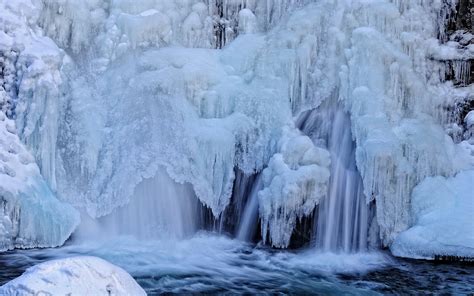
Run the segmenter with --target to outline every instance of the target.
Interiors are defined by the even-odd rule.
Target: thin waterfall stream
[[[352,136],[350,118],[337,102],[329,101],[319,108],[305,113],[301,117],[298,122],[302,131],[309,136],[316,144],[327,147],[331,155],[330,178],[327,196],[321,201],[316,210],[313,229],[313,244],[317,249],[325,251],[335,251],[350,252],[367,250],[369,237],[370,208],[363,191],[362,179],[357,169],[355,155],[355,144]]]

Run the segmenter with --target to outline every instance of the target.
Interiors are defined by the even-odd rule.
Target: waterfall
[[[136,187],[133,195],[127,205],[116,209],[110,214],[94,221],[83,222],[79,231],[79,237],[82,233],[88,238],[103,238],[103,236],[110,236],[129,235],[139,239],[180,239],[191,235],[195,233],[199,227],[198,210],[198,201],[190,184],[178,184],[170,178],[164,169],[160,168],[154,177],[144,179]]]
[[[238,229],[237,238],[244,241],[250,241],[257,230],[258,220],[258,192],[262,189],[261,176],[262,175],[258,175],[252,186],[248,199],[247,203],[244,209]]]
[[[312,138],[316,145],[322,145],[327,147],[331,154],[331,174],[327,197],[321,201],[315,215],[313,230],[314,242],[317,248],[326,251],[341,251],[348,252],[367,249],[369,210],[363,191],[363,183],[356,166],[355,153],[355,144],[352,138],[350,119],[338,104],[330,103],[303,115],[299,123],[301,130]]]

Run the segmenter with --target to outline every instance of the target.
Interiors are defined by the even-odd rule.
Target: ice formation
[[[16,248],[49,247],[62,245],[71,234],[79,223],[79,214],[69,205],[58,201],[42,177],[33,157],[25,148],[16,134],[16,129],[14,121],[7,118],[4,113],[0,110],[0,251]]]
[[[468,70],[473,57],[472,36],[463,31],[449,37],[444,29],[455,8],[456,0],[404,1],[375,0],[353,1],[313,0],[237,1],[199,0],[37,1],[21,0],[1,4],[2,31],[1,48],[5,77],[1,94],[9,117],[15,118],[19,136],[36,158],[42,175],[59,198],[87,211],[93,218],[106,215],[129,202],[139,184],[159,178],[163,168],[177,182],[191,184],[197,197],[218,218],[230,203],[236,168],[246,174],[264,171],[258,200],[264,237],[269,231],[272,244],[281,247],[288,245],[295,219],[311,214],[319,200],[327,196],[327,150],[331,148],[321,139],[300,135],[283,146],[289,134],[299,134],[294,122],[304,111],[318,111],[327,100],[336,100],[349,115],[355,148],[355,162],[361,177],[366,203],[374,202],[382,245],[389,246],[398,234],[411,226],[410,198],[412,189],[425,178],[433,176],[448,177],[473,166],[470,115],[464,123],[450,115],[452,109],[469,104],[473,91]],[[307,160],[298,143],[313,154]]]
[[[126,271],[100,258],[88,256],[79,256],[62,259],[48,261],[29,268],[19,277],[9,282],[0,288],[1,295],[102,295],[146,295],[146,293]]]
[[[79,223],[79,213],[68,204],[58,201],[43,177],[49,177],[45,171],[55,171],[54,162],[41,173],[34,160],[50,159],[50,155],[55,153],[56,147],[52,138],[50,142],[43,142],[41,146],[29,137],[32,133],[42,131],[50,137],[55,137],[55,131],[51,129],[57,118],[58,107],[56,103],[59,93],[57,86],[60,80],[59,68],[62,63],[64,55],[51,39],[41,36],[41,32],[32,30],[27,26],[35,23],[39,11],[31,2],[3,1],[0,4],[0,20],[2,27],[0,34],[0,63],[2,72],[0,78],[0,199],[1,203],[0,222],[0,250],[16,248],[49,247],[62,245]],[[37,152],[34,156],[25,148],[18,134],[28,137],[27,145]],[[32,100],[27,102],[19,102],[18,98],[28,96]],[[28,117],[28,125],[23,125],[23,116]],[[17,123],[7,117],[17,117]],[[38,124],[39,119],[43,119],[42,124]],[[49,184],[54,186],[54,180]]]
[[[329,154],[326,150],[316,147],[308,137],[290,130],[285,130],[279,144],[279,153],[274,154],[270,160],[268,166],[262,173],[263,185],[264,189],[258,193],[259,197],[260,216],[262,221],[261,231],[264,243],[268,235],[272,245],[278,247],[286,247],[290,244],[291,235],[298,219],[311,215],[315,207],[327,193],[327,185],[330,173],[328,169],[330,162]]]
[[[397,256],[414,258],[433,259],[440,256],[456,256],[462,258],[474,258],[474,220],[472,216],[474,209],[474,170],[460,172],[455,177],[445,178],[439,176],[427,178],[414,188],[413,192],[411,208],[414,225],[399,235],[391,247],[392,253]]]

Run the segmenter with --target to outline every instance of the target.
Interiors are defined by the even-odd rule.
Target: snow
[[[474,258],[474,220],[472,216],[474,209],[474,170],[460,172],[454,177],[446,178],[441,176],[429,177],[414,188],[413,192],[411,209],[414,222],[412,227],[400,234],[395,240],[390,249],[394,255],[402,257],[429,259],[433,259],[437,256],[454,256],[470,258]]]
[[[0,288],[0,294],[5,295],[34,295],[46,293],[53,295],[147,295],[144,291],[126,271],[100,258],[89,256],[80,256],[48,261],[29,268],[23,275],[9,282]]]
[[[79,215],[70,205],[58,201],[42,177],[33,157],[26,149],[16,134],[15,122],[7,118],[4,113],[0,111],[0,233],[0,251],[16,248],[53,247],[62,245],[71,234],[79,223]]]

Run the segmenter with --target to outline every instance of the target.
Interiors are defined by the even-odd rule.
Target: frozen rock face
[[[292,233],[296,225],[297,220],[310,215],[320,200],[326,196],[329,177],[330,156],[328,151],[315,147],[309,138],[293,130],[285,130],[279,144],[279,153],[274,154],[270,160],[267,168],[263,170],[263,183],[264,189],[259,192],[260,215],[262,222],[262,236],[265,243],[267,236],[274,247],[285,247],[289,245]]]
[[[461,258],[474,258],[474,220],[472,216],[474,209],[474,170],[459,172],[455,177],[448,178],[438,177],[427,178],[413,190],[411,210],[414,221],[414,225],[399,235],[391,247],[392,253],[397,256],[414,258],[433,259],[443,256],[455,256]]]
[[[59,108],[58,103],[60,76],[59,71],[64,55],[51,39],[41,36],[41,31],[34,25],[38,17],[39,9],[30,1],[1,1],[0,6],[0,20],[2,27],[0,34],[0,203],[0,251],[15,248],[50,247],[62,245],[79,223],[79,214],[69,205],[58,201],[41,174],[34,157],[43,165],[43,170],[51,186],[55,186],[54,175],[46,175],[45,172],[54,172],[55,163],[43,161],[55,154],[56,147],[54,138],[57,131],[51,129],[58,119]],[[49,135],[48,139],[39,144],[32,135],[41,131]],[[18,134],[22,135],[27,144],[36,153],[33,157],[20,140]],[[16,123],[7,117],[18,119]]]
[[[16,129],[14,121],[7,118],[4,113],[0,110],[0,251],[16,248],[53,247],[62,245],[71,234],[79,222],[79,214],[69,205],[58,201],[42,177],[33,157],[25,148],[16,134]]]
[[[5,2],[1,15],[9,26],[1,34],[9,36],[1,52],[6,58],[3,86],[4,105],[16,120],[20,138],[32,150],[45,179],[60,198],[83,208],[93,217],[105,215],[128,202],[138,184],[155,176],[160,166],[177,182],[192,184],[197,197],[218,217],[229,203],[236,168],[249,175],[268,167],[260,214],[271,234],[273,221],[283,224],[281,230],[275,228],[270,236],[277,246],[285,246],[295,218],[308,214],[322,195],[324,163],[299,164],[300,151],[284,152],[279,144],[294,127],[293,121],[302,112],[319,107],[324,101],[336,98],[350,115],[352,134],[356,143],[356,162],[362,178],[367,202],[375,200],[381,240],[385,246],[390,245],[398,234],[411,226],[410,195],[414,187],[428,176],[449,176],[473,166],[471,141],[463,136],[453,141],[454,135],[467,133],[449,115],[453,109],[469,100],[473,88],[465,82],[466,66],[472,57],[472,48],[455,38],[449,44],[445,28],[456,1],[333,1],[329,0],[227,1],[130,1],[67,1],[47,0]],[[285,188],[293,188],[302,197],[292,200]],[[289,211],[283,216],[270,214],[284,209]],[[446,81],[451,71],[458,82]],[[306,186],[311,189],[315,179],[318,183],[314,190],[301,190]],[[461,123],[467,112],[458,112]],[[280,175],[288,176],[288,182],[282,181]],[[43,44],[40,49],[30,44]]]
[[[9,282],[0,288],[0,294],[5,295],[36,295],[40,294],[57,295],[143,295],[147,295],[144,291],[129,274],[122,269],[102,259],[96,257],[83,256],[49,261],[37,265],[30,268],[21,276]]]

